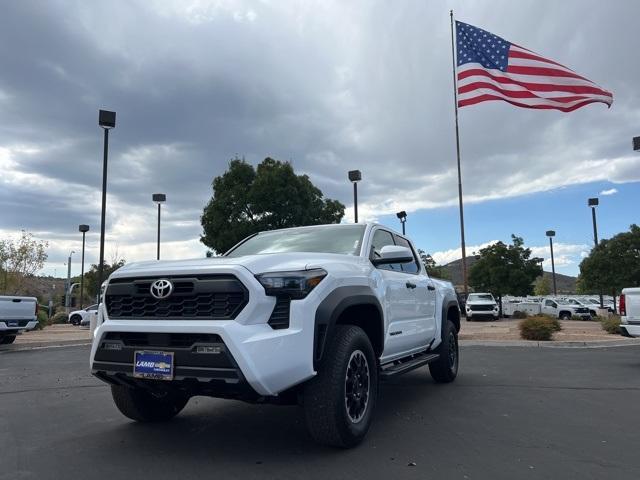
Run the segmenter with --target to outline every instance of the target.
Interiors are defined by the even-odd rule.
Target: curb
[[[9,345],[4,348],[0,348],[0,354],[3,353],[13,352],[56,348],[86,346],[91,345],[91,340],[66,340],[64,341],[36,342],[30,343]]]
[[[513,340],[498,341],[486,340],[459,340],[460,346],[478,346],[501,347],[525,347],[548,348],[605,348],[612,347],[635,346],[640,345],[640,340],[636,341],[605,340],[597,341],[549,341],[545,342],[537,341]]]

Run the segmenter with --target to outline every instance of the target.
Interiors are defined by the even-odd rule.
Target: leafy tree
[[[98,264],[92,264],[90,269],[85,274],[85,279],[84,283],[86,294],[90,296],[93,300],[96,298],[99,292],[98,277]],[[125,265],[126,261],[123,259],[113,259],[111,265],[105,262],[103,270],[103,282],[117,269]]]
[[[548,277],[542,275],[535,280],[534,287],[534,294],[538,296],[545,296],[551,294],[551,283]]]
[[[429,276],[438,278],[443,279],[449,279],[449,273],[445,266],[438,266],[432,256],[421,249],[418,249],[418,253],[424,266]]]
[[[622,232],[609,239],[603,239],[580,264],[580,274],[578,280],[578,290],[585,293],[604,292],[617,296],[624,287],[636,286],[640,284],[640,228],[633,223],[628,232]]]
[[[4,293],[13,294],[20,293],[26,277],[32,276],[43,267],[48,256],[46,250],[48,247],[48,242],[34,239],[33,234],[22,230],[20,237],[16,240],[8,239],[0,240],[0,281],[2,281]]]
[[[490,292],[499,299],[500,313],[502,317],[502,296],[508,294],[523,296],[531,294],[533,289],[532,285],[535,279],[543,273],[540,263],[542,259],[536,257],[530,258],[531,250],[523,247],[524,243],[523,238],[512,235],[512,245],[508,245],[502,242],[498,242],[480,250],[480,257],[469,271],[469,284],[477,290]]]
[[[226,251],[244,238],[259,231],[300,226],[333,223],[339,223],[344,215],[345,206],[337,200],[324,199],[322,192],[312,184],[307,175],[296,175],[290,163],[267,158],[255,168],[243,160],[236,158],[230,161],[228,171],[212,180],[213,196],[205,207],[201,219],[204,232],[200,240],[208,247],[219,253]]]

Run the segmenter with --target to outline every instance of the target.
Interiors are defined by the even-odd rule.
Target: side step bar
[[[405,359],[397,360],[387,365],[382,365],[380,372],[380,377],[383,379],[390,378],[410,371],[423,366],[439,358],[439,354],[426,352],[414,355]]]

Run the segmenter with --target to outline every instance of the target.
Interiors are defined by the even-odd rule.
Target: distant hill
[[[556,273],[557,294],[576,294],[576,277],[574,277]],[[462,265],[462,260],[460,259],[449,263],[444,266],[447,271],[449,279],[453,282],[456,287],[463,288]],[[477,261],[476,256],[467,257],[467,269],[470,269]],[[553,285],[552,272],[544,271],[543,275],[549,279],[550,285]]]
[[[33,296],[38,298],[42,302],[46,303],[50,298],[56,303],[60,302],[60,298],[64,295],[65,283],[66,279],[61,278],[33,276],[25,278],[22,290],[17,294],[24,296]]]

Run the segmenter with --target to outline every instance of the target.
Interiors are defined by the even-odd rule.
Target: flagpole
[[[461,234],[462,269],[465,298],[468,296],[468,282],[466,258],[466,249],[465,240],[464,221],[463,198],[462,189],[460,151],[458,114],[457,84],[455,52],[453,10],[450,10],[451,28],[451,45],[452,55],[453,75],[455,118],[456,145],[457,153],[457,165],[458,183],[459,205],[460,230]]]

